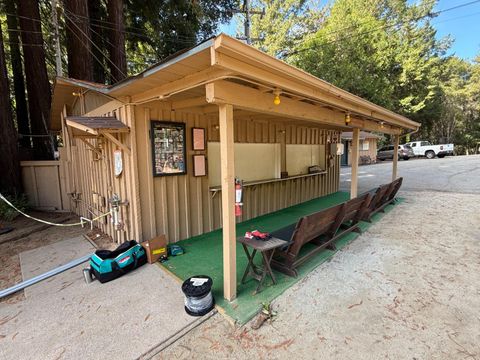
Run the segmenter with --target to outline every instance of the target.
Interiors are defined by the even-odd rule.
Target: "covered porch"
[[[186,250],[184,255],[171,258],[160,266],[166,269],[175,277],[182,281],[194,275],[205,274],[213,278],[213,286],[212,291],[219,309],[235,323],[244,324],[257,314],[263,303],[269,303],[290,287],[301,280],[321,264],[333,257],[336,251],[326,249],[312,257],[298,268],[298,278],[288,276],[279,271],[273,270],[277,283],[274,285],[269,277],[262,291],[255,293],[257,282],[249,278],[243,285],[241,281],[248,260],[241,246],[238,242],[235,247],[236,270],[235,271],[237,297],[232,301],[226,300],[223,296],[224,273],[222,263],[223,248],[222,243],[222,229],[177,242]],[[268,214],[236,224],[236,233],[241,234],[256,228],[271,232],[297,222],[301,217],[336,205],[348,200],[351,195],[347,192],[337,192],[330,195],[314,199]],[[339,238],[335,243],[337,251],[342,249],[360,235],[354,231]],[[396,205],[390,205],[385,208],[385,213],[379,213],[373,216],[371,223],[362,221],[359,225],[360,229],[364,231],[377,222]],[[307,252],[313,249],[315,245],[307,243],[301,251]],[[255,264],[261,264],[261,257],[258,253],[255,258]]]

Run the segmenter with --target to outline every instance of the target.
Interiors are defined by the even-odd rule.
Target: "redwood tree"
[[[18,11],[24,59],[25,73],[27,86],[28,104],[30,117],[31,129],[33,136],[34,153],[36,159],[53,159],[53,143],[48,135],[51,97],[50,88],[47,72],[43,39],[41,28],[41,21],[38,2],[37,0],[18,0]]]
[[[110,66],[110,71],[112,78],[112,82],[119,81],[125,78],[127,74],[127,66],[125,50],[125,36],[124,13],[124,5],[123,0],[108,0],[107,3],[108,20],[113,29],[109,31],[109,35],[110,42],[109,46]]]
[[[11,109],[10,96],[6,65],[2,30],[0,25],[0,135],[1,139],[0,144],[0,192],[5,193],[11,193],[20,192],[21,188],[17,136],[13,121]]]
[[[10,60],[12,69],[15,100],[15,111],[18,130],[18,133],[30,135],[28,112],[26,97],[22,60],[19,42],[18,20],[14,14],[16,14],[16,6],[14,1],[5,1],[5,8],[7,15],[8,37],[10,52]],[[19,140],[23,147],[30,147],[30,140],[27,136]]]
[[[68,63],[68,73],[70,77],[81,80],[94,81],[93,70],[91,36],[89,22],[89,17],[88,0],[64,0],[66,32],[66,39]]]

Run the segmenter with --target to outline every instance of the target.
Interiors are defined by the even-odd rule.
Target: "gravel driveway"
[[[341,251],[329,262],[323,264],[302,281],[291,288],[275,301],[274,307],[278,314],[274,321],[255,331],[248,325],[236,329],[220,315],[215,316],[158,355],[157,359],[224,359],[228,358],[243,359],[259,358],[280,359],[480,359],[480,353],[480,213],[480,156],[471,156],[429,160],[410,160],[399,164],[400,175],[406,177],[401,195],[406,199],[379,222]],[[390,162],[361,168],[360,192],[390,180]],[[344,179],[341,186],[349,186],[349,182]]]

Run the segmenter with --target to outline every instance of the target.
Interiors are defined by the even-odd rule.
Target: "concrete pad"
[[[20,253],[20,260],[22,275],[24,281],[44,273],[86,255],[93,253],[96,249],[89,241],[82,236],[76,237],[38,248]],[[88,266],[87,262],[63,273],[62,276],[56,276],[29,287],[25,289],[25,296],[34,298],[40,295],[58,292],[63,288],[71,285],[82,276],[81,272],[83,268]]]
[[[58,275],[49,283],[45,280],[32,290],[26,300],[15,304],[0,304],[0,359],[104,359],[105,357],[119,359],[135,359],[167,340],[197,320],[184,312],[184,300],[179,284],[158,267],[148,264],[110,283],[102,284],[97,281],[87,285],[83,280],[82,265]],[[90,250],[79,240],[69,239],[76,248],[70,256],[76,256],[84,250]],[[35,274],[51,268],[52,262],[25,270],[25,274]],[[53,249],[49,246],[35,250],[39,254],[31,257],[42,258]],[[66,249],[66,243],[58,248]]]

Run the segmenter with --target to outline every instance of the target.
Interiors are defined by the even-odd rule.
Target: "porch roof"
[[[420,124],[384,108],[352,94],[224,34],[221,34],[200,44],[193,48],[173,56],[135,76],[128,78],[111,86],[57,77],[52,104],[51,125],[53,130],[61,128],[60,114],[64,104],[72,103],[72,92],[79,88],[85,91],[94,91],[129,104],[140,104],[152,101],[169,101],[174,109],[194,108],[207,113],[211,111],[212,105],[228,102],[241,111],[261,113],[264,115],[316,122],[346,130],[356,127],[373,131],[399,134],[402,130],[409,131],[418,129]],[[282,99],[280,106],[273,106],[273,98],[276,93],[280,94]],[[345,123],[346,114],[351,115],[351,122]]]

